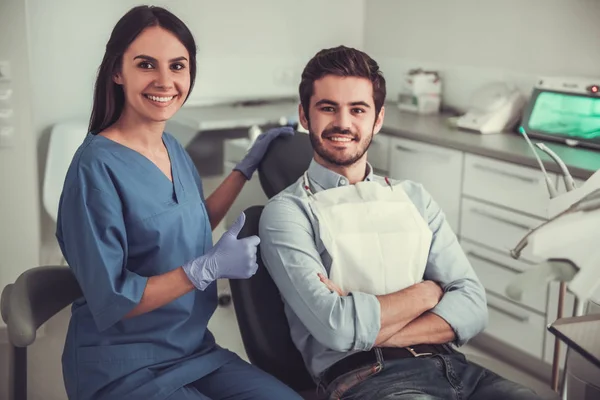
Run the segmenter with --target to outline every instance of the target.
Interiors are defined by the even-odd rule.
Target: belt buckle
[[[416,358],[424,356],[429,356],[434,354],[432,353],[418,353],[411,347],[408,346],[404,348],[406,349]]]

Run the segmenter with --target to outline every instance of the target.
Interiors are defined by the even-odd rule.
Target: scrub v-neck
[[[173,149],[163,133],[161,140],[165,146],[170,163],[171,179],[150,159],[138,151],[121,143],[101,135],[96,135],[94,136],[99,137],[109,142],[127,150],[135,154],[140,159],[143,164],[147,165],[161,176],[161,178],[167,181],[171,186],[174,202],[179,203],[182,198],[182,192],[183,188],[179,180],[179,175],[177,169],[176,160],[173,156]]]

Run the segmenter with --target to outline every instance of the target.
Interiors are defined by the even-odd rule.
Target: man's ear
[[[376,119],[373,132],[376,134],[381,130],[383,124],[385,111],[385,107],[383,105]]]
[[[301,125],[304,129],[308,131],[309,129],[309,124],[308,119],[304,111],[302,104],[299,104],[299,112],[298,110],[299,116],[299,121]]]

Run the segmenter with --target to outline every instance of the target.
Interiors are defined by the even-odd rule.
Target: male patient
[[[420,184],[408,181],[398,182],[375,175],[367,160],[367,150],[373,137],[381,128],[384,117],[385,81],[376,62],[363,52],[342,46],[320,51],[305,67],[299,89],[301,102],[299,109],[301,125],[309,131],[314,157],[304,177],[269,201],[264,209],[260,223],[261,252],[264,263],[282,295],[293,341],[301,353],[310,372],[330,399],[540,399],[534,392],[469,362],[448,344],[462,345],[483,330],[487,323],[485,292],[439,207]]]

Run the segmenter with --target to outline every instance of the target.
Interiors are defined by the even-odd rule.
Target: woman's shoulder
[[[88,133],[83,141],[75,153],[66,174],[64,188],[69,189],[74,187],[89,186],[96,186],[101,187],[109,174],[109,167],[110,161],[114,156],[110,148],[110,140],[96,134]]]
[[[171,148],[182,154],[186,153],[186,151],[182,144],[170,133],[165,131],[163,134],[164,140],[169,144]]]

